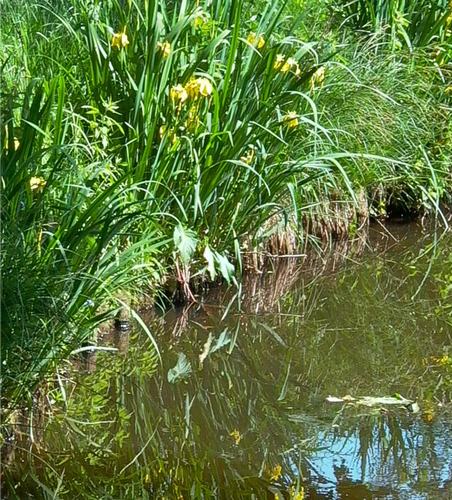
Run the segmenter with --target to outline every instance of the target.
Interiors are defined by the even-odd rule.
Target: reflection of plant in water
[[[422,360],[425,367],[424,380],[430,390],[426,392],[426,406],[424,414],[428,422],[434,419],[436,410],[448,404],[452,401],[452,359],[447,353],[439,358],[431,355],[428,360]]]
[[[186,315],[186,329],[176,340],[166,333],[161,319],[155,319],[149,326],[163,350],[163,373],[152,345],[138,337],[132,338],[128,352],[122,357],[99,351],[95,372],[78,379],[79,385],[71,395],[54,403],[60,409],[46,425],[46,431],[32,467],[34,477],[53,492],[57,490],[60,498],[218,498],[298,498],[304,491],[325,499],[314,484],[323,479],[307,461],[318,447],[354,445],[354,460],[361,468],[361,481],[344,472],[330,488],[349,488],[348,492],[384,494],[374,483],[362,486],[369,477],[393,478],[395,486],[409,482],[411,486],[437,480],[434,475],[442,463],[441,445],[450,450],[452,443],[435,435],[439,418],[429,419],[428,414],[437,411],[435,397],[447,402],[452,367],[446,351],[438,354],[438,345],[451,343],[446,330],[439,336],[439,328],[445,326],[448,310],[435,312],[439,290],[432,285],[437,265],[419,260],[414,274],[411,254],[404,263],[386,256],[360,266],[349,266],[327,277],[284,292],[271,314],[255,315],[253,310],[270,312],[275,293],[265,302],[265,290],[261,290],[259,301],[248,300],[250,309],[220,321],[223,309],[192,307]],[[413,415],[404,410],[341,410],[324,402],[327,395],[382,396],[397,392],[420,402],[422,412]],[[15,468],[6,471],[9,484],[19,483],[15,498],[23,498],[26,492],[36,491],[39,499],[44,488],[25,473],[19,459]],[[410,477],[413,464],[418,464],[416,476]],[[41,469],[40,460],[46,460],[49,465]]]
[[[215,494],[220,498],[248,498],[252,492],[259,498],[266,498],[269,493],[286,497],[296,498],[301,489],[293,475],[291,463],[300,461],[298,450],[281,455],[281,449],[292,449],[294,436],[300,442],[304,436],[300,424],[286,421],[284,404],[278,402],[279,390],[274,385],[274,373],[260,370],[260,358],[252,347],[256,339],[240,343],[228,354],[229,343],[219,343],[220,335],[212,342],[212,346],[221,345],[220,349],[210,351],[200,364],[199,355],[205,342],[205,333],[190,331],[191,341],[179,344],[192,368],[189,376],[168,381],[166,376],[157,375],[158,360],[150,345],[136,342],[124,357],[114,357],[110,354],[98,352],[97,371],[84,377],[83,382],[67,402],[67,412],[57,414],[48,425],[46,435],[47,451],[40,450],[41,457],[49,463],[44,477],[37,469],[35,477],[51,491],[57,491],[59,478],[64,474],[64,489],[58,492],[60,498],[107,498],[111,495],[122,498],[164,498],[199,498]],[[30,488],[30,477],[18,481],[17,498]],[[176,358],[171,349],[165,356],[165,371],[175,366]]]

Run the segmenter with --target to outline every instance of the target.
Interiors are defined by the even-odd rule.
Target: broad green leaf
[[[215,278],[217,273],[216,272],[214,262],[214,256],[209,246],[210,245],[206,245],[203,255],[207,262],[207,269],[210,274],[210,275],[212,282]]]
[[[215,252],[215,257],[219,265],[221,274],[225,280],[229,283],[231,283],[231,281],[234,275],[235,269],[234,267],[225,256],[222,255],[217,252]]]
[[[194,252],[196,248],[197,240],[196,235],[193,230],[186,229],[181,225],[175,226],[173,237],[174,243],[181,257],[183,263],[188,263],[192,257]]]

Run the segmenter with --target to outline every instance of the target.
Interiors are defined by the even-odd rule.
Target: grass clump
[[[107,162],[93,158],[87,149],[64,141],[64,133],[56,128],[62,125],[70,129],[65,118],[55,122],[55,116],[64,115],[65,88],[63,79],[55,78],[48,87],[37,81],[31,82],[25,93],[24,104],[17,119],[18,127],[14,127],[15,119],[13,109],[5,115],[6,141],[2,156],[2,249],[2,398],[13,403],[21,399],[25,390],[35,387],[46,373],[53,370],[71,351],[90,338],[95,327],[115,314],[118,305],[114,300],[115,292],[125,287],[135,288],[134,280],[143,283],[157,282],[161,270],[156,251],[162,243],[162,238],[153,227],[141,234],[140,240],[131,244],[132,228],[146,216],[143,207],[134,200],[133,186],[128,186],[127,174],[113,182],[106,179]],[[80,167],[84,164],[89,165],[91,175]]]
[[[337,131],[334,137],[334,146],[345,151],[353,151],[354,155],[343,159],[342,164],[355,192],[360,188],[365,189],[371,216],[379,218],[390,216],[412,218],[427,212],[438,212],[441,202],[448,202],[452,177],[450,171],[452,145],[450,139],[450,100],[447,90],[450,79],[450,68],[438,66],[424,50],[410,54],[393,52],[386,38],[371,36],[364,46],[360,43],[359,50],[353,42],[341,51],[340,59],[328,68],[325,84],[317,96],[316,104],[322,119],[329,129]]]

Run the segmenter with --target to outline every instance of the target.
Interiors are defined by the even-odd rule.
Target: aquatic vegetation
[[[24,398],[30,400],[31,392],[68,357],[71,351],[92,339],[96,327],[116,313],[122,306],[115,295],[126,287],[131,290],[158,282],[163,271],[155,252],[162,244],[162,233],[158,233],[156,225],[142,232],[140,240],[131,242],[133,228],[147,216],[144,207],[136,202],[135,187],[128,184],[128,174],[112,179],[108,171],[108,160],[95,158],[92,151],[64,141],[63,121],[53,120],[53,116],[65,115],[66,90],[63,79],[55,78],[48,88],[34,80],[26,90],[25,102],[19,118],[23,146],[19,150],[4,152],[2,158],[2,245],[3,249],[2,268],[2,384],[4,405],[12,408]],[[5,124],[11,134],[14,127],[15,117],[10,108]],[[81,173],[74,165],[88,163],[92,171]],[[76,121],[73,132],[80,132]]]
[[[68,10],[52,3],[34,4],[8,3],[3,13],[8,25],[2,33],[11,56],[3,61],[7,69],[2,88],[2,177],[3,187],[2,234],[3,240],[2,355],[11,370],[3,376],[3,397],[13,404],[39,384],[42,376],[56,367],[72,350],[94,338],[95,328],[126,304],[116,294],[129,287],[131,296],[151,294],[171,268],[186,298],[192,299],[190,275],[203,272],[233,280],[235,259],[241,272],[240,239],[261,239],[261,226],[274,214],[299,211],[289,193],[334,168],[326,156],[319,162],[303,157],[287,163],[277,157],[288,146],[289,132],[303,115],[315,115],[315,109],[304,94],[319,56],[295,38],[281,42],[274,33],[281,14],[280,5],[267,5],[255,33],[265,33],[266,43],[257,52],[244,40],[249,31],[246,21],[241,25],[242,2],[219,2],[205,6],[210,31],[208,37],[198,33],[191,23],[200,14],[195,2],[184,3],[182,10],[160,1],[150,4],[105,2],[100,5],[74,0]],[[271,68],[275,54],[288,45],[300,53],[291,65],[296,71],[278,80]],[[19,46],[25,39],[32,42],[26,51]],[[16,36],[15,27],[20,17],[21,38]],[[295,109],[287,122],[281,118]],[[21,76],[21,68],[27,68],[27,78]],[[316,123],[308,128],[316,134]]]

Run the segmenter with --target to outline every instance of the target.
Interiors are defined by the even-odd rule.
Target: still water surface
[[[142,332],[115,332],[103,338],[103,346],[117,347],[118,351],[89,354],[81,371],[76,363],[61,374],[64,396],[59,388],[47,397],[50,410],[34,429],[36,445],[31,447],[24,432],[3,474],[8,498],[121,499],[249,498],[276,499],[367,499],[420,500],[452,499],[452,422],[449,402],[452,385],[452,290],[452,237],[410,226],[390,226],[383,230],[372,230],[369,246],[337,254],[312,266],[286,259],[266,273],[249,279],[244,283],[240,313],[230,291],[213,290],[203,302],[190,308],[161,314],[142,313],[160,349],[160,360],[148,335]],[[368,406],[358,404],[361,397],[397,396],[418,403]],[[356,401],[329,403],[326,398],[352,396]]]

